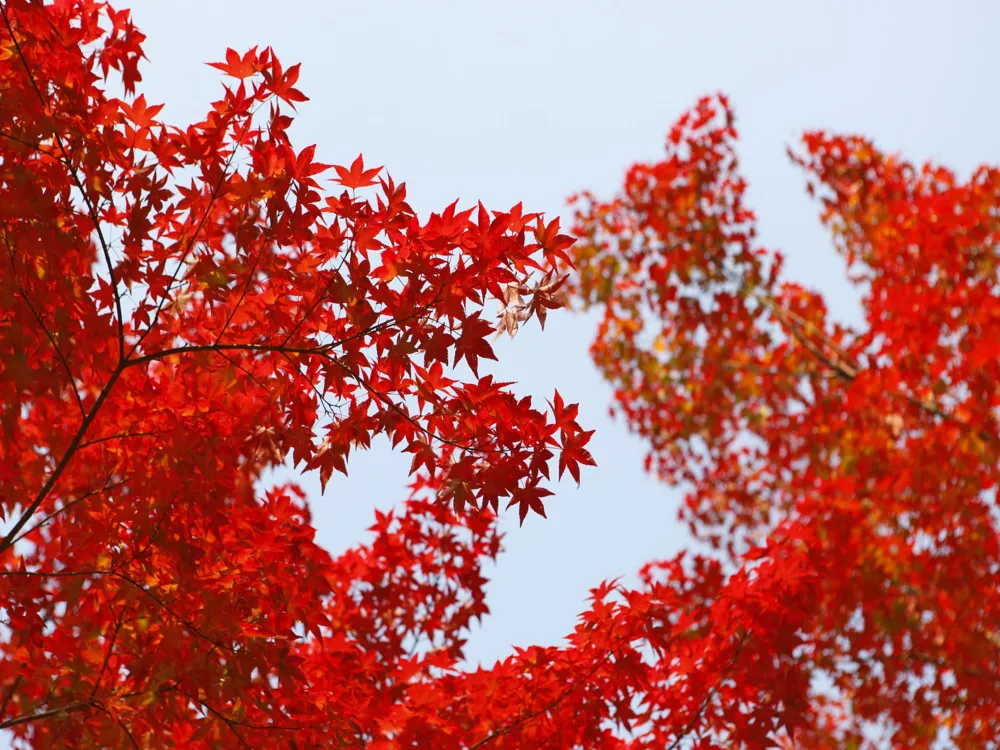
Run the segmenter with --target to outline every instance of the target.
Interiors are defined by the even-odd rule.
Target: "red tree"
[[[724,97],[703,99],[670,130],[665,160],[629,169],[622,193],[607,203],[584,194],[577,212],[579,297],[605,313],[591,354],[616,391],[614,409],[648,444],[647,467],[665,480],[688,488],[682,513],[695,536],[716,546],[726,567],[748,573],[759,558],[774,562],[777,548],[800,560],[810,579],[803,618],[762,667],[771,684],[751,684],[742,653],[734,664],[730,709],[768,721],[778,714],[806,746],[852,747],[863,743],[865,724],[897,747],[925,747],[948,738],[960,747],[992,747],[1000,726],[1000,610],[996,494],[1000,453],[1000,358],[1000,170],[983,166],[964,183],[940,166],[918,167],[879,151],[865,138],[808,132],[792,158],[807,171],[809,192],[822,200],[822,217],[862,294],[866,326],[857,330],[831,321],[821,295],[781,279],[782,256],[756,245],[753,214],[745,205],[734,145],[733,113]],[[729,737],[739,720],[725,716],[725,703],[712,700],[698,722],[702,736]],[[749,591],[759,592],[769,576],[756,567]],[[748,644],[762,636],[761,624],[747,622]],[[814,687],[807,706],[804,693],[809,681]]]
[[[219,67],[232,81],[203,121],[183,128],[163,124],[157,106],[135,95],[143,36],[122,13],[99,3],[10,1],[0,7],[0,224],[4,256],[0,276],[0,495],[6,527],[0,545],[3,585],[2,725],[37,746],[270,744],[276,747],[356,744],[394,734],[391,706],[413,685],[455,664],[468,621],[485,612],[479,563],[498,549],[490,518],[501,503],[543,515],[550,464],[577,476],[587,438],[557,394],[551,416],[477,371],[497,325],[482,316],[490,297],[507,301],[506,330],[554,305],[552,269],[572,242],[538,214],[449,208],[421,222],[407,204],[405,187],[358,158],[349,168],[335,167],[337,192],[324,193],[314,147],[294,151],[287,136],[299,67],[284,68],[270,50],[228,51]],[[304,500],[294,486],[256,493],[262,471],[287,459],[326,478],[378,434],[413,455],[414,494],[400,519],[379,518],[377,542],[334,561],[314,543]],[[104,90],[109,76],[125,89],[127,101]],[[458,516],[469,505],[480,515]]]
[[[218,67],[233,81],[202,123],[170,128],[136,90],[142,38],[125,13],[88,0],[53,3],[7,0],[0,29],[0,391],[0,503],[6,522],[0,548],[0,725],[31,747],[721,747],[796,744],[837,747],[857,742],[864,721],[883,721],[901,746],[928,746],[941,726],[963,747],[987,745],[997,722],[994,492],[997,457],[997,172],[984,169],[963,185],[943,169],[918,170],[861,140],[809,135],[799,159],[824,197],[825,217],[866,292],[868,331],[833,326],[818,295],[780,281],[780,257],[757,248],[734,162],[732,115],[723,100],[705,100],[672,130],[665,162],[631,169],[622,195],[607,203],[588,197],[578,213],[578,246],[537,214],[449,208],[421,222],[405,202],[405,188],[361,161],[334,169],[339,192],[323,193],[313,147],[296,152],[287,138],[298,68],[283,68],[270,50],[228,53]],[[477,371],[491,338],[557,306],[570,259],[578,265],[571,292],[605,310],[594,358],[617,387],[616,408],[650,443],[649,468],[691,489],[685,511],[695,533],[719,550],[648,565],[635,588],[603,583],[564,647],[525,649],[488,669],[462,669],[463,638],[471,621],[485,613],[482,564],[500,552],[494,517],[501,504],[543,514],[550,469],[578,478],[589,435],[557,393],[544,412]],[[372,541],[334,560],[314,543],[307,507],[295,486],[256,491],[262,471],[287,459],[326,478],[379,434],[413,455],[413,492],[399,512],[377,516]],[[106,93],[108,76],[124,86],[127,102]]]

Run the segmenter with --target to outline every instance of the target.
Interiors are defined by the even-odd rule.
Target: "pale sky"
[[[999,163],[1000,2],[857,1],[828,2],[525,2],[356,2],[292,0],[137,0],[131,4],[135,21],[148,37],[141,89],[150,103],[167,102],[161,116],[178,126],[200,119],[221,90],[221,75],[203,63],[223,59],[226,47],[272,46],[285,65],[303,62],[299,88],[311,98],[300,107],[292,138],[297,149],[316,142],[318,162],[348,164],[361,151],[367,165],[385,164],[395,180],[407,182],[409,202],[423,217],[455,200],[503,211],[522,200],[526,211],[564,214],[566,195],[586,187],[606,197],[618,187],[629,164],[660,157],[665,131],[702,94],[723,90],[736,108],[742,166],[750,185],[748,201],[758,214],[760,243],[786,253],[788,277],[825,291],[834,316],[857,320],[856,297],[804,191],[804,178],[783,153],[805,128],[860,133],[912,160],[935,159],[965,175],[980,162]],[[597,432],[590,446],[599,468],[585,470],[580,489],[567,479],[547,501],[548,521],[533,517],[519,530],[511,514],[505,551],[491,575],[487,599],[493,613],[471,635],[468,654],[472,663],[504,657],[513,645],[554,644],[570,631],[591,587],[608,578],[631,575],[649,559],[669,557],[690,542],[675,516],[680,494],[643,476],[643,445],[606,416],[610,395],[587,356],[595,319],[557,310],[541,335],[535,325],[495,347],[502,361],[492,369],[502,380],[517,380],[516,392],[543,399],[557,387],[567,400],[581,402],[580,424]],[[381,444],[350,462],[350,478],[334,478],[321,498],[316,476],[304,477],[320,542],[334,554],[365,539],[374,507],[389,508],[404,498],[408,458]]]

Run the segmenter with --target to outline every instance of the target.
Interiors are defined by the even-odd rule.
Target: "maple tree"
[[[405,187],[363,161],[328,168],[288,139],[299,67],[283,67],[270,49],[225,53],[225,93],[199,124],[171,127],[137,90],[143,37],[127,13],[90,0],[3,0],[0,33],[0,502],[0,726],[29,747],[364,747],[383,748],[857,746],[873,721],[899,746],[930,747],[942,728],[959,747],[985,747],[998,726],[996,486],[999,172],[984,167],[964,183],[940,167],[917,168],[859,138],[810,133],[796,154],[864,296],[867,329],[857,331],[829,320],[820,295],[781,279],[781,255],[758,248],[736,161],[732,112],[724,98],[705,98],[671,129],[664,161],[630,169],[622,193],[609,201],[581,196],[572,240],[539,214],[446,208],[422,222],[407,204]],[[500,553],[497,511],[543,514],[552,472],[579,480],[590,435],[557,391],[544,410],[478,371],[491,340],[561,305],[566,295],[604,311],[592,355],[616,389],[614,410],[649,443],[648,469],[688,488],[683,517],[713,551],[648,564],[634,586],[601,583],[564,646],[522,648],[488,669],[463,666],[463,642],[472,621],[486,614],[484,565]],[[287,461],[326,480],[380,435],[412,456],[412,492],[399,509],[376,516],[371,540],[334,559],[314,542],[306,499],[294,484],[260,490],[262,472]]]
[[[713,546],[726,570],[737,571],[715,596],[770,597],[785,631],[761,661],[752,663],[747,648],[774,626],[753,618],[717,618],[709,626],[723,638],[747,638],[726,672],[701,665],[718,687],[691,728],[707,745],[788,743],[803,746],[986,747],[997,741],[1000,724],[1000,612],[997,492],[1000,402],[1000,169],[982,166],[964,182],[942,166],[916,166],[862,138],[809,131],[790,156],[806,172],[808,191],[822,202],[822,218],[862,295],[863,327],[833,321],[821,294],[782,279],[782,256],[756,244],[753,212],[744,204],[745,182],[738,172],[732,109],[724,96],[704,98],[669,130],[664,160],[630,168],[620,194],[605,202],[586,192],[577,197],[576,291],[582,303],[604,312],[591,356],[615,389],[613,411],[648,442],[647,469],[687,489],[681,513],[695,537]]]
[[[0,274],[0,500],[5,525],[0,547],[3,619],[0,726],[34,746],[56,747],[362,744],[393,735],[391,706],[409,688],[455,662],[468,621],[485,612],[479,565],[498,548],[491,519],[503,505],[543,515],[550,467],[578,476],[588,437],[557,393],[550,413],[479,372],[479,360],[495,358],[488,339],[556,306],[554,268],[572,242],[540,214],[451,206],[421,222],[406,202],[406,188],[359,157],[349,167],[320,165],[313,146],[295,151],[288,138],[299,68],[282,66],[271,50],[228,51],[217,67],[230,81],[203,121],[181,128],[159,120],[161,109],[137,93],[143,36],[125,12],[102,3],[10,1],[0,7],[0,222],[4,260]],[[412,455],[414,494],[399,518],[380,518],[376,543],[334,561],[315,544],[304,499],[294,485],[257,491],[262,472],[285,461],[319,473],[322,483],[378,435]],[[489,321],[493,298],[507,303],[499,324]],[[328,169],[337,186],[330,192],[320,182]]]

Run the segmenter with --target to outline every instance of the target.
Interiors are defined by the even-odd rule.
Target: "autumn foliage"
[[[879,151],[866,139],[809,132],[791,156],[806,172],[809,192],[820,199],[823,219],[863,296],[865,328],[855,330],[831,320],[821,295],[781,279],[782,256],[755,244],[754,215],[744,202],[745,183],[738,173],[732,110],[721,96],[702,100],[671,129],[664,161],[632,167],[620,195],[611,201],[579,196],[576,256],[581,300],[604,311],[592,357],[616,390],[614,409],[648,444],[647,467],[665,480],[688,488],[682,513],[695,536],[718,548],[729,567],[754,574],[747,592],[758,593],[785,577],[781,617],[796,620],[794,631],[774,644],[770,663],[750,669],[743,654],[735,661],[731,701],[709,701],[699,723],[716,736],[734,736],[731,720],[711,710],[742,701],[756,721],[782,720],[802,746],[851,747],[879,737],[897,747],[927,747],[935,740],[985,748],[1000,728],[997,512],[1000,307],[1000,170],[982,167],[964,183],[939,166],[918,167]],[[765,634],[760,623],[744,621],[750,644]],[[809,682],[814,686],[808,707],[796,701]],[[797,603],[785,598],[808,587]],[[780,549],[798,568],[775,557]],[[764,573],[757,559],[774,565]]]
[[[759,247],[737,166],[732,112],[724,98],[704,99],[671,129],[663,162],[632,167],[620,194],[607,202],[585,193],[576,202],[576,243],[541,214],[449,206],[423,220],[407,205],[405,186],[359,157],[348,167],[319,164],[314,146],[296,150],[286,136],[298,101],[298,66],[283,67],[270,49],[225,52],[223,95],[200,123],[175,127],[138,92],[142,37],[125,12],[91,1],[4,0],[0,30],[0,481],[0,722],[24,747],[481,748],[851,747],[873,742],[873,728],[900,747],[988,746],[1000,724],[997,516],[1000,172],[984,167],[964,183],[940,167],[915,167],[860,138],[809,133],[794,154],[863,295],[866,327],[858,331],[830,320],[821,296],[782,279],[780,254]],[[682,516],[711,551],[647,564],[635,586],[602,583],[563,646],[525,648],[487,669],[464,666],[462,646],[471,623],[486,614],[484,565],[501,552],[496,513],[541,514],[555,480],[593,464],[576,409],[556,392],[542,408],[478,370],[493,355],[490,341],[562,306],[567,296],[603,313],[592,356],[615,389],[614,411],[648,443],[648,470],[687,491]],[[411,456],[412,493],[397,510],[376,516],[370,541],[334,559],[314,542],[306,499],[294,484],[260,490],[263,472],[286,463],[327,479],[380,435]]]

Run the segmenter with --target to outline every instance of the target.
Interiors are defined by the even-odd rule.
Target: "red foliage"
[[[577,211],[577,293],[585,306],[598,306],[605,312],[591,354],[616,391],[613,411],[648,442],[647,466],[664,480],[688,487],[683,514],[695,535],[719,548],[729,565],[742,571],[778,542],[804,541],[812,589],[795,638],[778,644],[766,673],[791,658],[798,679],[789,684],[779,671],[751,676],[742,666],[739,681],[762,680],[763,692],[748,687],[742,695],[749,712],[802,728],[794,739],[809,746],[849,747],[866,740],[861,730],[878,726],[894,747],[929,747],[939,734],[962,747],[984,747],[996,741],[1000,725],[998,556],[996,490],[998,480],[1000,379],[1000,170],[983,167],[964,183],[942,167],[918,167],[879,151],[867,139],[808,132],[792,158],[807,171],[810,192],[822,200],[823,218],[862,292],[867,327],[857,330],[832,322],[820,294],[781,280],[782,256],[755,245],[754,216],[743,202],[745,183],[738,173],[732,110],[722,96],[703,99],[670,130],[665,160],[629,170],[622,193],[607,203],[585,194]],[[702,736],[726,737],[730,726],[705,719]],[[814,682],[810,704],[802,696],[806,675]]]
[[[0,36],[0,310],[0,504],[6,525],[0,545],[3,659],[0,663],[1,724],[38,746],[271,744],[276,747],[372,742],[408,690],[461,658],[461,632],[485,610],[479,559],[498,552],[491,519],[501,502],[543,515],[550,471],[592,462],[582,447],[587,437],[574,419],[541,410],[476,370],[496,327],[483,316],[514,287],[527,304],[521,322],[547,306],[553,259],[565,254],[567,239],[537,213],[449,207],[421,222],[406,202],[406,190],[379,167],[335,167],[339,192],[325,193],[314,148],[293,149],[286,106],[306,99],[295,87],[299,66],[283,68],[270,50],[228,51],[219,68],[234,80],[201,123],[174,128],[136,90],[142,38],[128,16],[96,2],[12,2],[3,3]],[[294,486],[259,495],[257,479],[287,458],[326,479],[380,434],[414,457],[415,493],[400,520],[380,519],[374,544],[334,561],[314,543],[306,506]],[[115,74],[131,97],[124,102],[106,92],[105,80]]]
[[[864,139],[809,134],[798,159],[824,203],[824,217],[864,290],[868,329],[857,331],[830,323],[820,296],[780,280],[781,256],[758,248],[736,167],[732,115],[724,99],[704,100],[672,129],[664,162],[633,167],[621,195],[606,203],[587,196],[577,215],[578,245],[539,215],[449,207],[422,222],[407,205],[405,187],[362,160],[333,168],[340,192],[324,193],[314,147],[295,151],[288,138],[299,66],[283,68],[270,49],[228,53],[215,67],[235,80],[201,123],[174,128],[136,90],[142,38],[127,13],[90,1],[7,0],[0,13],[0,504],[6,531],[0,543],[0,726],[31,747],[433,748],[851,746],[869,720],[883,723],[898,746],[927,747],[941,728],[960,746],[981,747],[996,739],[999,597],[994,501],[998,458],[998,171],[983,168],[967,182],[881,154]],[[603,583],[564,646],[525,649],[487,669],[462,668],[464,638],[471,622],[485,614],[483,564],[501,549],[495,523],[500,504],[543,515],[551,470],[580,480],[580,466],[593,464],[575,407],[556,393],[545,412],[478,372],[479,360],[495,358],[489,340],[561,305],[565,290],[604,309],[594,360],[616,387],[616,409],[649,443],[649,468],[690,488],[684,513],[694,532],[718,551],[648,565],[635,588]],[[400,511],[377,516],[371,541],[334,559],[315,544],[305,499],[294,485],[259,491],[261,473],[287,460],[326,479],[380,434],[412,456],[413,492]],[[107,77],[116,76],[131,101],[108,95]]]

